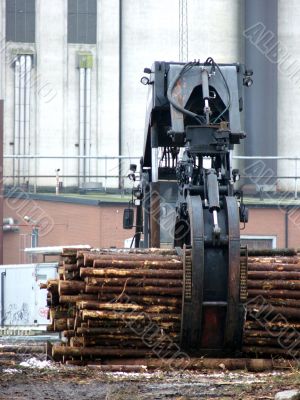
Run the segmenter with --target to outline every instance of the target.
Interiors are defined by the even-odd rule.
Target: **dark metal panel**
[[[191,235],[191,246],[192,244],[191,257],[192,271],[191,300],[185,299],[185,295],[183,295],[182,321],[181,336],[181,343],[182,347],[189,350],[196,349],[200,346],[202,319],[203,288],[204,278],[204,227],[202,201],[200,196],[188,196],[188,206]]]
[[[225,208],[227,211],[228,235],[228,284],[227,307],[227,311],[224,344],[225,348],[232,349],[236,348],[241,339],[242,325],[240,324],[241,320],[240,315],[240,305],[239,307],[240,299],[240,240],[239,217],[239,213],[236,198],[232,197],[225,197]]]
[[[271,156],[277,156],[277,103],[277,63],[269,61],[265,47],[270,48],[277,42],[278,36],[278,12],[277,8],[278,4],[278,0],[246,0],[245,5],[245,30],[259,23],[265,27],[263,32],[271,31],[274,35],[272,40],[268,44],[262,39],[258,45],[253,44],[249,39],[245,38],[245,62],[246,66],[254,71],[254,82],[251,90],[245,90],[245,130],[247,134],[247,139],[245,142],[245,155],[250,156],[260,155]],[[266,168],[271,168],[276,176],[276,161],[272,160],[264,160]],[[252,169],[247,169],[249,175]],[[260,179],[260,185],[264,181]],[[248,166],[252,163],[249,160]]]
[[[159,248],[160,246],[160,184],[157,182],[153,183],[150,183],[150,237],[150,241],[151,247],[154,247]]]

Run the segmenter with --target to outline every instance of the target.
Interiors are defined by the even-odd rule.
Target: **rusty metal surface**
[[[150,183],[150,216],[150,241],[151,247],[155,248],[159,248],[160,246],[160,184],[157,182],[154,182]]]
[[[225,207],[227,211],[228,235],[229,239],[228,248],[228,255],[229,259],[228,264],[228,283],[227,306],[227,310],[225,334],[224,344],[226,348],[230,348],[234,349],[238,347],[238,343],[241,339],[241,332],[242,330],[239,304],[240,300],[240,240],[239,217],[238,208],[236,198],[232,197],[225,197]]]
[[[192,252],[191,251],[192,271],[192,280],[191,301],[184,299],[182,321],[181,344],[184,349],[197,349],[200,343],[201,334],[202,312],[203,293],[204,273],[204,225],[203,216],[202,201],[200,196],[188,196],[188,207],[190,223]]]

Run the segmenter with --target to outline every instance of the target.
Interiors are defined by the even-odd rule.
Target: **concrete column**
[[[64,155],[64,94],[67,89],[64,85],[65,81],[64,73],[67,54],[67,48],[65,31],[66,11],[65,2],[60,0],[51,0],[51,6],[43,0],[36,0],[36,39],[37,51],[36,80],[37,90],[36,94],[37,102],[37,153],[44,155],[51,154]],[[49,162],[49,160],[40,160],[38,164],[38,173],[54,174],[54,178],[39,180],[38,184],[51,185],[55,188],[55,169],[58,168],[62,169],[63,164],[61,160],[56,160]]]
[[[299,1],[295,0],[278,0],[278,37],[279,41],[278,62],[278,155],[283,156],[299,156],[300,140],[299,128],[300,124],[300,114],[299,110],[300,104],[300,12]],[[291,175],[300,174],[300,161],[296,170],[294,161],[278,161],[278,175],[284,176]],[[295,187],[295,180],[287,179],[280,179],[278,183],[278,189],[283,190],[294,191]]]
[[[278,16],[277,7],[277,0],[246,0],[245,5],[245,29],[243,33],[245,44],[245,65],[254,72],[253,78],[254,84],[250,89],[245,89],[245,129],[247,136],[245,143],[245,155],[250,156],[277,156],[277,71],[276,56],[272,50],[278,39],[277,34],[277,20]],[[247,175],[271,175],[276,176],[276,161],[260,160],[248,161],[245,166]],[[258,191],[261,186],[265,189],[275,188],[275,179],[251,178],[248,183],[254,185]]]

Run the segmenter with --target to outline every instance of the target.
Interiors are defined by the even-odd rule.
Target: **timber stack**
[[[164,354],[175,353],[179,351],[183,284],[183,258],[173,249],[103,249],[99,250],[65,249],[62,254],[58,272],[59,279],[49,281],[42,287],[47,288],[47,299],[51,323],[47,330],[62,332],[64,344],[52,346],[52,355],[54,359],[69,363],[88,363],[99,359],[103,361],[121,357],[125,358],[156,357],[164,358]],[[265,251],[250,250],[246,259],[241,255],[241,300],[246,311],[243,327],[242,351],[244,355],[284,356],[293,357],[300,349],[300,291],[300,256],[295,250],[273,251]],[[184,257],[191,257],[188,249]]]
[[[55,360],[86,360],[111,357],[145,357],[155,354],[162,355],[164,350],[174,345],[174,351],[178,349],[180,330],[182,286],[183,282],[183,265],[182,260],[175,250],[147,249],[86,251],[65,249],[62,254],[59,269],[59,280],[49,280],[43,287],[48,289],[47,303],[50,309],[49,315],[52,321],[47,330],[61,332],[65,342],[65,345],[55,345],[52,350],[52,355]]]
[[[296,250],[288,249],[284,252],[274,252],[269,254],[266,252],[264,256],[253,253],[248,257],[247,274],[247,312],[243,335],[243,351],[250,354],[261,355],[280,356],[298,359],[300,354],[300,255]]]

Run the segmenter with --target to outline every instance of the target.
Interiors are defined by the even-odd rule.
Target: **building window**
[[[9,41],[18,42],[35,43],[35,0],[6,0],[6,40]]]
[[[68,43],[79,43],[94,44],[96,43],[97,25],[97,0],[68,0]]]
[[[259,236],[245,235],[241,235],[241,245],[243,246],[247,245],[249,249],[269,249],[276,248],[276,236]]]

